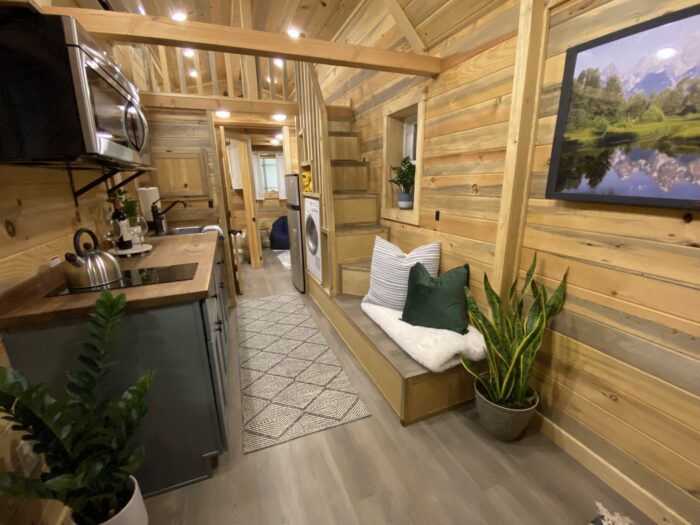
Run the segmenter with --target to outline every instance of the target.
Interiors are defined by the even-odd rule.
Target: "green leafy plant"
[[[130,218],[135,218],[138,214],[138,204],[136,200],[130,197],[129,193],[125,190],[120,188],[121,189],[116,190],[114,198],[118,198],[121,202],[122,206],[122,211]]]
[[[536,355],[540,348],[548,321],[560,312],[564,304],[566,293],[566,272],[561,282],[549,298],[543,285],[538,285],[534,280],[536,261],[536,254],[525,277],[525,281],[519,293],[517,278],[510,288],[508,306],[504,307],[503,302],[492,288],[486,275],[484,275],[484,286],[491,313],[491,319],[487,318],[480,310],[474,297],[468,288],[465,288],[470,322],[483,334],[486,343],[488,371],[482,374],[475,365],[463,357],[462,362],[465,369],[479,381],[486,395],[493,403],[510,408],[526,408],[530,406],[528,398],[528,388],[529,380]],[[531,293],[532,301],[526,310],[524,297],[528,289]]]
[[[133,488],[128,481],[143,459],[144,449],[134,443],[134,436],[146,412],[145,398],[154,377],[154,371],[147,372],[115,400],[107,396],[104,380],[108,372],[116,363],[111,359],[115,348],[117,328],[124,314],[126,301],[124,294],[114,297],[104,290],[96,302],[96,309],[90,318],[88,336],[80,345],[78,357],[79,367],[66,372],[67,384],[63,394],[55,398],[45,385],[31,385],[21,373],[0,367],[0,412],[5,414],[3,418],[12,422],[12,429],[23,433],[22,439],[31,443],[34,452],[43,456],[48,469],[36,478],[25,477],[15,473],[8,473],[0,486],[0,492],[10,496],[53,499],[61,501],[73,510],[73,519],[77,525],[96,525],[109,519],[123,508],[131,496]]]
[[[415,180],[415,166],[411,161],[410,157],[406,156],[401,161],[400,166],[392,166],[391,168],[397,176],[389,181],[399,187],[402,193],[409,194],[413,191]]]

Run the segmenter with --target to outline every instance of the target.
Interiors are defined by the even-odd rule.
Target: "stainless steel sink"
[[[186,227],[179,227],[168,230],[164,235],[169,236],[189,234],[197,234],[201,233],[204,227],[200,226],[190,226]]]

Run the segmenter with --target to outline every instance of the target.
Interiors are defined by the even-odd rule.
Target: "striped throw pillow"
[[[436,242],[419,247],[407,254],[393,244],[378,236],[375,239],[371,263],[370,284],[369,291],[363,300],[368,302],[396,310],[402,311],[406,300],[408,289],[408,279],[411,268],[418,262],[422,263],[432,277],[437,277],[440,259],[440,243]]]

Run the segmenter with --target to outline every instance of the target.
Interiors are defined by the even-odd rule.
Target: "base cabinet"
[[[156,375],[147,399],[148,411],[137,438],[146,448],[145,462],[136,474],[145,495],[152,495],[182,486],[211,476],[212,459],[227,449],[226,407],[227,401],[227,362],[231,343],[238,338],[230,332],[225,284],[222,288],[224,264],[215,266],[222,270],[213,272],[209,298],[202,301],[178,304],[126,313],[117,334],[116,367],[110,372],[108,388],[115,394],[121,392],[149,369],[156,369]],[[33,382],[43,382],[57,389],[65,389],[65,370],[75,368],[78,345],[89,329],[86,319],[71,321],[3,330],[2,335],[12,367],[21,371]]]

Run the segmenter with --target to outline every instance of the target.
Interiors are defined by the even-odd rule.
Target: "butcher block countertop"
[[[152,252],[145,256],[119,259],[122,270],[139,268],[169,266],[188,263],[198,263],[195,276],[192,280],[133,287],[127,289],[111,290],[114,295],[125,293],[127,300],[127,310],[150,308],[171,304],[196,301],[208,297],[217,243],[217,232],[147,238],[146,242],[153,245]],[[45,297],[65,283],[62,266],[45,271],[0,295],[0,328],[8,328],[81,317],[93,311],[99,292],[71,294],[62,296]]]

